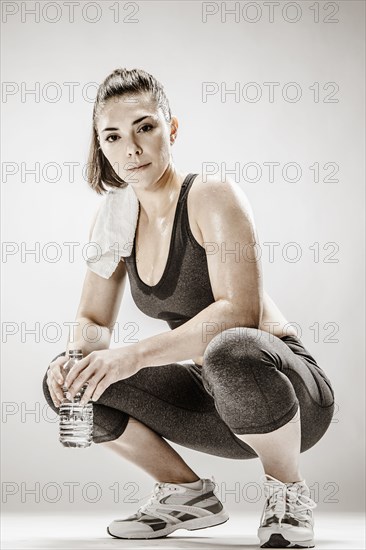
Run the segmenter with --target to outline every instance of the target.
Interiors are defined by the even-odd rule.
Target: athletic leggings
[[[128,378],[111,384],[94,404],[94,429],[93,442],[98,443],[114,440],[124,432],[130,416],[140,421],[166,439],[185,447],[220,457],[235,459],[250,459],[258,456],[253,449],[234,434],[264,434],[280,428],[292,419],[300,405],[301,439],[301,452],[306,451],[318,442],[330,425],[334,410],[334,393],[328,377],[305,348],[298,337],[286,336],[279,338],[267,332],[252,328],[237,327],[220,332],[209,342],[204,353],[202,368],[192,361],[145,368]],[[43,392],[50,407],[58,414],[59,410],[53,403],[47,387],[47,370],[43,380]]]

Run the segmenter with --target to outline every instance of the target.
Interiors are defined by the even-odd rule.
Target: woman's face
[[[152,182],[157,181],[165,171],[170,161],[170,132],[174,129],[175,117],[172,117],[172,123],[167,123],[161,110],[148,92],[143,94],[116,96],[108,100],[98,116],[96,125],[100,148],[119,177],[124,181],[138,187],[145,187]],[[142,168],[136,168],[143,165],[148,165]]]

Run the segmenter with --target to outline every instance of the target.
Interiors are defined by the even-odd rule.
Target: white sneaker
[[[312,509],[318,505],[309,497],[310,491],[304,480],[292,483],[284,483],[266,473],[261,479],[264,484],[264,489],[266,501],[261,518],[258,533],[261,548],[310,548],[314,547],[314,535],[313,528],[314,522]]]
[[[147,503],[138,509],[137,513],[125,518],[114,520],[107,528],[107,532],[114,537],[129,539],[142,539],[163,538],[178,529],[196,530],[214,526],[224,523],[229,519],[229,515],[224,509],[222,504],[214,493],[215,483],[213,476],[212,479],[202,479],[202,489],[192,489],[180,484],[156,481],[152,495]]]

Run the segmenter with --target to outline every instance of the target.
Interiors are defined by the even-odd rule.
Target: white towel
[[[122,256],[129,256],[132,251],[133,243],[137,225],[140,203],[132,187],[128,184],[125,188],[110,188],[104,198],[97,215],[90,242],[95,246],[89,246],[88,250],[86,263],[89,269],[104,278],[110,278],[117,266]]]

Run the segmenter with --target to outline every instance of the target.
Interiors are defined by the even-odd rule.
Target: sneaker
[[[155,483],[152,495],[147,503],[138,509],[137,513],[125,518],[114,520],[107,528],[107,532],[114,537],[128,539],[142,539],[163,538],[178,529],[196,530],[223,524],[229,519],[229,515],[224,509],[222,504],[214,493],[215,483],[213,476],[212,479],[202,479],[202,489],[192,489],[180,484],[161,482]]]
[[[264,485],[264,490],[266,501],[261,518],[258,533],[261,548],[310,548],[314,547],[314,535],[313,528],[314,522],[312,509],[318,505],[309,497],[310,491],[304,480],[291,483],[284,483],[267,474],[260,477]]]

